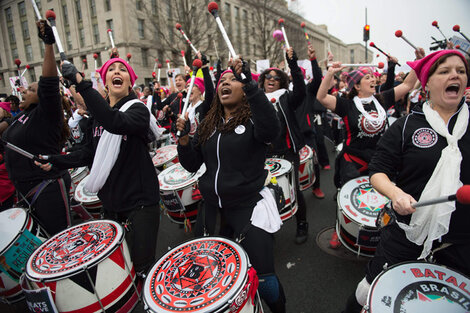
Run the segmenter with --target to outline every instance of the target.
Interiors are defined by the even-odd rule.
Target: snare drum
[[[361,176],[346,183],[339,192],[337,199],[338,204],[336,230],[339,238],[345,247],[359,255],[368,256],[373,256],[380,237],[379,231],[376,226],[375,222],[379,212],[390,200],[386,197],[378,193],[371,185],[367,176]]]
[[[220,313],[239,312],[245,313],[262,312],[261,305],[256,294],[257,278],[256,273],[251,267],[248,257],[242,247],[233,241],[224,238],[214,237],[205,237],[192,240],[177,246],[162,257],[151,269],[145,281],[143,292],[143,298],[145,309],[149,312],[197,312],[201,313],[216,312]]]
[[[59,312],[70,312],[83,313],[102,312],[103,308],[108,312],[131,312],[138,300],[137,288],[135,284],[135,272],[124,237],[124,230],[118,223],[108,220],[102,220],[80,224],[63,231],[42,244],[29,258],[26,269],[26,278],[33,289],[49,288]]]
[[[155,154],[152,158],[153,163],[155,168],[159,170],[160,172],[167,168],[168,167],[179,162],[177,150],[177,145],[167,145],[157,149]]]
[[[313,151],[310,147],[306,145],[301,149],[299,153],[300,157],[299,172],[299,180],[300,190],[303,191],[311,187],[314,183],[316,179],[313,166]]]
[[[69,193],[71,198],[74,197],[75,192],[76,188],[78,185],[89,173],[88,167],[84,166],[86,167],[75,168],[73,169],[69,169],[70,177],[71,175],[71,180],[70,193]]]
[[[276,178],[278,185],[282,188],[285,200],[285,204],[284,208],[280,212],[280,216],[283,222],[292,217],[296,213],[298,208],[296,199],[295,190],[295,184],[292,164],[288,161],[283,159],[273,158],[268,158],[265,162],[265,169],[268,169],[272,175]]]
[[[390,267],[377,276],[373,282],[369,291],[367,304],[364,308],[366,312],[375,313],[415,312],[438,313],[446,312],[459,313],[470,312],[470,279],[466,277],[458,272],[442,266],[430,263],[405,262]]]
[[[23,208],[12,208],[4,211],[0,212],[0,296],[3,302],[12,303],[19,301],[23,298],[22,292],[19,284],[19,279],[23,272],[29,257],[36,248],[48,237],[47,234],[31,216]]]
[[[196,221],[197,215],[197,205],[193,205],[201,200],[193,198],[193,190],[197,189],[197,183],[199,178],[205,173],[206,168],[204,163],[196,173],[191,173],[185,170],[180,163],[177,163],[164,170],[158,175],[160,187],[160,197],[166,209],[167,214],[171,221],[180,224],[184,224],[184,222],[187,218],[192,224]]]
[[[89,191],[84,187],[88,179],[87,175],[77,186],[76,191],[75,189],[74,199],[82,205],[94,218],[99,219],[101,214],[102,204],[101,200],[98,198],[97,193],[93,193]]]

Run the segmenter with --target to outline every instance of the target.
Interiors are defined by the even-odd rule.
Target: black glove
[[[67,89],[71,87],[72,85],[70,81],[66,79],[62,79],[64,80],[61,80],[62,85],[67,88]]]
[[[231,67],[231,68],[236,79],[243,83],[244,85],[248,84],[252,81],[252,77],[249,65],[249,63],[242,60],[242,72],[239,76],[235,71],[233,67]]]
[[[190,130],[190,124],[189,120],[186,120],[184,126],[184,128],[181,132],[180,130],[179,138],[183,137],[184,136],[189,134]]]
[[[295,50],[293,50],[293,54],[291,60],[288,56],[287,51],[286,54],[286,58],[289,64],[290,63],[296,63],[298,59],[297,54],[296,56]]]
[[[169,78],[172,78],[173,76],[173,72],[172,71],[168,71],[167,75],[168,75]]]
[[[51,45],[55,43],[56,42],[55,39],[53,31],[51,26],[49,25],[48,24],[46,20],[42,20],[38,23],[44,23],[44,33],[41,32],[41,28],[42,27],[38,26],[38,37],[42,39],[45,44]]]
[[[81,75],[74,65],[68,61],[64,61],[62,65],[62,76],[66,79],[70,81],[72,85],[77,85],[76,74],[78,73]]]
[[[201,55],[201,60],[203,65],[205,65],[209,63],[209,60],[208,60],[206,55],[202,54]]]

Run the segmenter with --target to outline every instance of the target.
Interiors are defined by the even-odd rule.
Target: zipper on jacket
[[[219,203],[219,207],[222,208],[222,205],[220,196],[219,196],[217,187],[219,171],[220,171],[220,157],[219,153],[220,149],[220,143],[221,133],[219,133],[217,140],[217,162],[218,160],[217,170],[216,172],[214,184],[215,184],[215,192],[218,198]]]
[[[293,149],[295,153],[297,153],[296,148],[296,144],[294,140],[293,141],[292,133],[290,129],[288,121],[281,104],[279,102],[279,108],[280,108],[286,122],[287,127],[289,132],[289,136],[293,144]]]

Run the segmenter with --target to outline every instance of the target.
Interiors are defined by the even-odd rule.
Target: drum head
[[[73,179],[79,176],[88,169],[87,168],[85,165],[85,167],[81,167],[77,168],[69,169],[69,173],[72,179]]]
[[[65,230],[54,236],[42,244],[29,258],[26,268],[26,275],[34,281],[43,281],[54,280],[67,277],[94,265],[114,251],[122,241],[124,235],[122,227],[116,222],[108,220],[101,220],[80,224]]]
[[[155,167],[160,167],[164,165],[165,163],[169,162],[174,159],[177,155],[177,145],[167,145],[169,146],[164,146],[156,150],[156,152],[155,156],[153,156],[152,160]]]
[[[267,169],[271,172],[272,176],[277,177],[285,174],[291,171],[292,167],[292,164],[288,161],[283,159],[273,158],[267,158],[265,162],[265,169]]]
[[[416,312],[437,313],[447,312],[458,313],[470,312],[470,294],[469,289],[470,283],[470,279],[459,273],[445,267],[429,263],[401,263],[389,268],[376,277],[370,289],[368,297],[369,312],[374,313]]]
[[[202,164],[199,170],[195,173],[191,173],[185,170],[181,164],[177,163],[164,170],[158,175],[160,186],[160,190],[170,191],[175,190],[179,190],[185,188],[194,184],[198,181],[199,177],[205,173],[206,169],[205,164]]]
[[[100,200],[97,195],[97,193],[95,193],[88,191],[85,187],[85,185],[87,181],[89,176],[86,176],[77,186],[75,192],[74,197],[76,201],[84,203],[91,203],[100,202]]]
[[[375,229],[375,221],[379,212],[390,200],[386,197],[378,193],[371,185],[367,176],[362,176],[348,181],[340,190],[338,198],[338,204],[341,210],[351,219],[360,224],[362,224]]]
[[[20,232],[24,229],[27,218],[27,214],[25,210],[21,208],[12,208],[4,211],[0,212],[0,254],[2,254],[8,249]]]
[[[186,242],[173,249],[160,259],[149,272],[144,287],[144,301],[153,312],[169,312],[196,311],[201,313],[206,312],[214,312],[227,304],[229,300],[233,298],[244,285],[249,265],[245,252],[237,243],[223,238],[213,237],[205,237]]]
[[[308,146],[304,146],[300,151],[299,153],[300,157],[300,163],[305,162],[305,161],[313,156],[313,152],[311,148]]]

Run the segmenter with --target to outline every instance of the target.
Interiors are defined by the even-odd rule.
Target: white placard
[[[469,51],[470,47],[470,43],[464,39],[460,37],[454,35],[450,40],[454,43],[454,48],[456,44],[457,45],[460,45],[460,48],[465,51]]]
[[[263,71],[269,68],[270,68],[270,61],[268,60],[257,60],[256,62],[257,72],[261,74]]]

